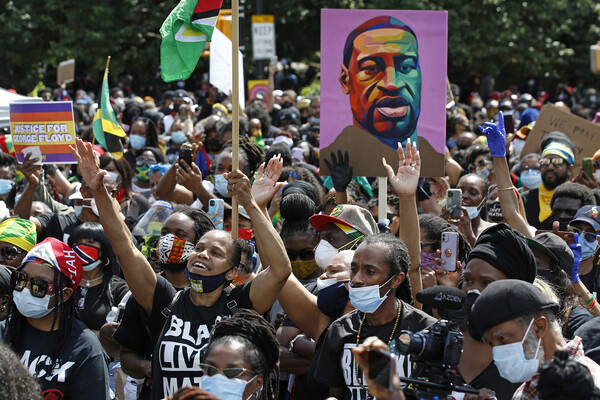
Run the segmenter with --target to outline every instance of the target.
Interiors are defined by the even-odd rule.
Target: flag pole
[[[239,42],[239,0],[232,0],[232,104],[233,111],[232,120],[232,170],[239,170],[239,81],[239,60],[238,56]],[[232,229],[231,233],[234,240],[238,237],[238,231],[239,221],[238,206],[236,198],[232,196],[232,222],[231,220]]]

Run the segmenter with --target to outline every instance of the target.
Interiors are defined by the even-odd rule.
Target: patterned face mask
[[[158,258],[161,263],[166,264],[179,264],[188,260],[194,248],[194,244],[171,233],[160,237],[158,244]]]

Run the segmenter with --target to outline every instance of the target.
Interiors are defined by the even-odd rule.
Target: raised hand
[[[487,137],[488,145],[491,155],[495,157],[506,157],[506,133],[504,124],[503,113],[504,112],[500,111],[498,125],[491,122],[485,122],[484,126],[480,128]]]
[[[100,171],[96,154],[93,149],[93,145],[91,143],[87,143],[76,137],[76,146],[74,147],[70,145],[69,148],[72,153],[75,157],[79,165],[79,169],[84,181],[94,191],[96,191],[103,187],[103,177],[108,173],[105,171]]]
[[[250,182],[247,176],[240,171],[236,170],[229,173],[224,174],[228,182],[227,186],[229,194],[232,198],[235,197],[240,205],[244,206],[245,208],[251,204],[253,200],[251,192]]]
[[[198,166],[194,162],[190,167],[184,160],[179,160],[176,164],[176,179],[178,183],[182,185],[187,189],[192,192],[200,185],[202,185],[202,174]]]
[[[349,156],[347,150],[343,155],[341,150],[338,150],[338,156],[336,159],[335,153],[331,151],[331,163],[326,159],[323,160],[330,172],[334,188],[336,192],[345,192],[353,177],[353,167],[349,165]]]
[[[41,172],[43,168],[41,165],[34,165],[39,160],[36,158],[31,158],[31,153],[26,154],[23,162],[20,166],[19,169],[24,176],[27,180],[30,186],[34,187],[38,186]]]
[[[383,165],[387,172],[389,181],[397,195],[415,195],[417,190],[419,180],[421,165],[420,154],[415,143],[408,139],[406,145],[406,154],[404,151],[400,143],[398,148],[399,164],[397,172],[395,174],[390,164],[389,166],[384,158],[382,158]]]
[[[268,203],[285,184],[285,182],[278,182],[279,177],[280,178],[283,166],[283,162],[280,154],[270,159],[266,167],[264,163],[261,164],[256,174],[256,178],[252,186],[252,195],[260,208],[265,209]]]

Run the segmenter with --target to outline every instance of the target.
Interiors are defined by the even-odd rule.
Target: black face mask
[[[561,218],[559,217],[551,216],[551,217],[553,221],[558,221],[559,223],[559,231],[567,231],[569,223],[571,222],[572,218],[566,217]]]
[[[181,104],[173,104],[173,109],[175,113],[176,111],[176,114],[179,110]]]
[[[317,295],[317,302],[319,310],[324,314],[333,319],[336,319],[342,316],[345,307],[349,300],[349,293],[344,284],[344,282],[339,282],[324,288],[319,291]]]
[[[503,218],[501,206],[499,201],[491,201],[493,202],[488,201],[486,204],[486,214],[489,221],[495,222],[499,222],[503,221]]]
[[[220,151],[222,147],[221,141],[219,139],[215,138],[210,138],[205,141],[205,143],[206,149],[210,152],[214,153]]]
[[[288,108],[292,106],[292,103],[290,102],[284,101],[281,106],[282,108],[283,109]]]

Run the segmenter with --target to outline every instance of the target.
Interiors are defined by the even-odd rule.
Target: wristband
[[[585,306],[585,308],[589,310],[590,309],[594,307],[594,306],[596,302],[594,297],[593,300],[590,304]]]
[[[513,190],[516,188],[513,186],[505,188],[497,188],[498,191],[502,191]]]

